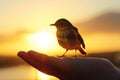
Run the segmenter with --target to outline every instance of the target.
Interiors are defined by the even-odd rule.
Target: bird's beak
[[[50,24],[50,26],[55,26],[55,24]]]

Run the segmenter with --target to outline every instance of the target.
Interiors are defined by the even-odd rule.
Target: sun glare
[[[49,80],[50,78],[51,77],[41,72],[38,72],[38,78],[41,80]]]
[[[28,38],[30,43],[30,47],[31,45],[32,49],[34,49],[41,50],[39,49],[44,50],[48,50],[49,48],[49,50],[55,47],[55,43],[56,39],[54,35],[51,33],[43,31],[44,32],[38,32],[40,33],[31,34]]]
[[[59,80],[59,79],[53,76],[48,75],[39,71],[38,70],[38,74],[37,77],[38,75],[38,80]]]

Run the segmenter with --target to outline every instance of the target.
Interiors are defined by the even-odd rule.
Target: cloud
[[[19,29],[21,30],[17,30],[16,32],[9,34],[0,34],[0,43],[7,43],[21,40],[24,35],[32,33],[30,31],[23,29]]]
[[[82,29],[88,33],[100,32],[109,33],[120,33],[120,13],[114,12],[108,12],[110,13],[106,13],[98,16],[90,20],[85,22],[79,23],[78,24],[80,27]]]

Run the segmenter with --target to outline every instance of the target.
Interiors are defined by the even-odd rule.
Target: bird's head
[[[63,18],[58,20],[53,24],[49,24],[52,26],[56,26],[56,27],[58,30],[65,29],[72,26],[72,24],[67,20]]]

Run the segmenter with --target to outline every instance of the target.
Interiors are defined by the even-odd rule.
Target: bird
[[[76,53],[77,50],[79,50],[79,51],[82,55],[86,55],[87,53],[82,49],[84,48],[85,50],[85,46],[84,41],[80,34],[79,33],[77,28],[73,26],[71,22],[70,23],[67,19],[63,18],[60,18],[62,19],[58,19],[54,24],[50,24],[50,26],[55,26],[57,28],[56,35],[59,45],[65,49],[66,49],[66,50],[63,55],[59,56],[60,57],[64,57],[68,50],[74,50],[75,48],[75,58],[77,56]]]

